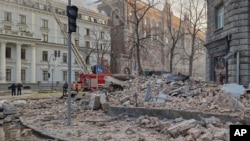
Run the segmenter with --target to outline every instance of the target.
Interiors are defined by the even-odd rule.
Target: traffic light
[[[50,78],[50,73],[48,73],[48,78]]]
[[[58,49],[58,57],[60,57],[60,51]]]
[[[54,56],[57,57],[57,50],[54,50]]]
[[[68,22],[68,27],[69,33],[76,32],[77,27],[76,23],[77,25],[76,21],[78,14],[78,8],[75,6],[67,6],[67,10]]]

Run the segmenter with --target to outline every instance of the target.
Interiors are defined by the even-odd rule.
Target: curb
[[[250,124],[250,118],[248,117],[243,118],[245,119],[240,119],[239,115],[238,117],[232,116],[228,114],[211,113],[203,112],[187,111],[183,110],[165,109],[147,108],[129,107],[113,106],[109,106],[108,109],[108,115],[111,116],[118,116],[124,114],[128,115],[130,117],[134,117],[136,118],[141,116],[146,115],[153,117],[157,117],[161,119],[167,118],[168,119],[173,119],[181,117],[184,119],[194,119],[199,121],[201,120],[200,117],[207,118],[214,116],[214,117],[218,118],[223,122],[234,122],[232,123],[239,122],[245,124]]]

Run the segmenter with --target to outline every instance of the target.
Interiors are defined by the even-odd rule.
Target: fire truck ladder
[[[90,73],[90,72],[86,64],[82,59],[79,52],[78,48],[72,43],[71,44],[71,48],[75,56],[77,61],[80,66],[82,71],[84,72],[82,73]],[[68,34],[63,25],[61,21],[57,16],[57,14],[56,14],[54,9],[55,9],[51,4],[50,0],[46,0],[46,1],[48,4],[48,6],[50,6],[53,13],[55,19],[60,28],[61,31],[66,39],[68,39]]]

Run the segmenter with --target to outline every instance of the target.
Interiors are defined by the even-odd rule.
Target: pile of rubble
[[[209,141],[213,140],[220,141],[229,141],[229,130],[228,128],[231,123],[222,124],[222,122],[218,119],[214,117],[209,118],[205,118],[204,117],[202,121],[197,121],[193,119],[187,120],[181,119],[183,118],[179,118],[172,120],[165,120],[161,121],[157,118],[155,117],[141,116],[136,121],[136,123],[140,126],[150,128],[154,128],[162,134],[165,134],[167,139],[170,141]]]
[[[248,113],[250,106],[250,99],[247,93],[244,94],[237,97],[229,92],[223,90],[224,85],[220,85],[210,82],[198,81],[194,80],[186,81],[185,82],[179,81],[168,82],[165,77],[157,76],[150,77],[138,77],[130,81],[130,87],[121,91],[112,92],[107,94],[108,104],[113,105],[130,107],[134,107],[136,106],[140,107],[157,108],[176,109],[183,110],[189,110],[205,112],[228,113],[232,113],[239,114],[236,112],[244,113]]]

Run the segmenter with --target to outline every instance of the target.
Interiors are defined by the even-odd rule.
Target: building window
[[[48,20],[42,19],[42,27],[44,28],[48,28]]]
[[[89,36],[90,36],[90,29],[87,28],[86,31],[86,35]]]
[[[63,71],[63,81],[67,81],[67,71]]]
[[[21,49],[21,59],[25,60],[26,58],[26,50],[25,49]]]
[[[104,38],[104,32],[101,32],[101,38]]]
[[[26,24],[26,16],[22,15],[19,15],[19,19],[21,24]]]
[[[67,53],[63,53],[63,63],[67,63]]]
[[[25,81],[26,75],[26,70],[21,70],[21,81]]]
[[[42,56],[42,61],[48,61],[48,51],[43,51]]]
[[[12,17],[11,13],[7,12],[4,12],[4,20],[10,22],[12,21]]]
[[[65,37],[64,39],[64,44],[65,46],[68,45],[68,41]]]
[[[78,82],[79,80],[79,73],[77,72],[75,72],[75,81]]]
[[[42,77],[43,75],[43,81],[48,81],[48,71],[44,70],[43,73]]]
[[[217,25],[217,29],[224,27],[224,9],[223,5],[221,6],[219,6],[217,10],[217,14],[216,17],[217,15],[216,20],[217,24],[215,25]]]
[[[86,47],[89,48],[90,48],[90,42],[88,41],[86,41],[85,44]]]
[[[78,64],[77,59],[75,59],[75,64]]]
[[[100,44],[100,50],[103,50],[103,44]]]
[[[75,46],[79,47],[79,40],[75,40]]]
[[[6,58],[11,58],[11,48],[7,47],[6,48]]]
[[[6,69],[6,81],[11,81],[11,69]]]
[[[47,42],[48,42],[48,35],[46,34],[42,34],[42,41]]]

